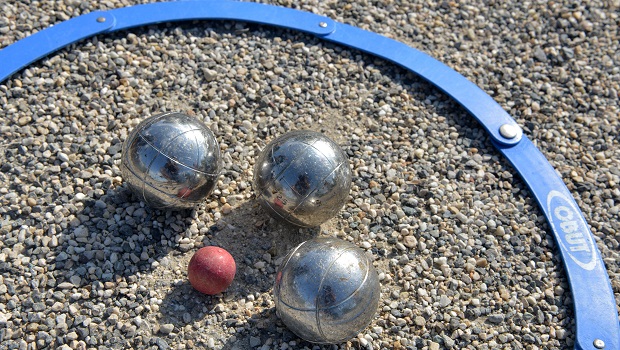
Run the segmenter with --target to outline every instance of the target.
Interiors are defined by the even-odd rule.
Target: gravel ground
[[[572,347],[575,332],[570,291],[546,222],[523,182],[493,148],[487,135],[459,106],[425,82],[386,62],[294,32],[233,22],[201,22],[152,26],[84,40],[28,67],[0,85],[1,125],[0,156],[0,348],[120,349],[129,348],[285,349],[290,348],[361,349],[496,349],[563,349]],[[564,179],[590,223],[612,279],[616,300],[620,300],[619,232],[620,184],[619,106],[620,76],[619,1],[556,2],[448,1],[281,1],[269,2],[310,11],[392,37],[428,53],[459,71],[495,98],[515,118]],[[300,340],[277,319],[271,294],[275,271],[284,254],[297,243],[316,235],[337,236],[351,241],[373,254],[383,285],[379,312],[370,326],[348,343],[320,347]],[[148,115],[176,109],[205,120],[220,141],[225,168],[215,191],[197,210],[173,213],[151,210],[131,194],[119,173],[120,146],[130,130]],[[340,143],[349,155],[355,179],[350,199],[342,213],[317,229],[296,230],[271,220],[254,201],[251,180],[254,160],[266,142],[294,128],[320,130]],[[5,1],[0,4],[0,48],[50,25],[95,10],[127,6],[134,1]],[[237,259],[237,278],[227,292],[210,298],[193,290],[186,280],[186,266],[193,252],[205,244],[226,247]]]

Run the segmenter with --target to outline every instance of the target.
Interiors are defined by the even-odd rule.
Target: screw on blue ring
[[[593,342],[594,347],[598,349],[604,349],[605,347],[605,342],[603,340],[599,339],[595,339]]]
[[[516,138],[519,134],[520,130],[518,126],[511,124],[504,124],[499,128],[500,135],[508,139],[512,139]]]

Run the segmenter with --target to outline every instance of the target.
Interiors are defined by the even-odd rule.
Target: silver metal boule
[[[369,256],[354,244],[335,238],[315,238],[300,244],[285,257],[277,272],[274,293],[275,304],[277,314],[286,326],[301,338],[314,343],[340,343],[352,338],[369,325],[376,313],[380,296],[380,286],[377,273]]]
[[[220,170],[220,148],[214,135],[208,127],[198,120],[185,114],[172,112],[160,114],[147,118],[131,131],[122,148],[121,169],[122,176],[132,190],[150,207],[164,209],[179,209],[190,208],[203,201],[205,197],[211,193],[215,186]]]
[[[348,198],[351,186],[351,171],[347,156],[337,144],[326,136],[318,132],[304,130],[288,132],[269,143],[260,154],[254,167],[254,188],[259,202],[273,217],[301,227],[312,227],[317,226],[335,216],[342,208]]]

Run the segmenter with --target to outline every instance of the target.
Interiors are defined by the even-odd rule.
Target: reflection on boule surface
[[[348,198],[351,186],[351,172],[347,156],[336,143],[321,133],[305,130],[289,132],[274,140],[263,149],[256,163],[254,171],[254,187],[258,200],[267,211],[274,217],[298,226],[307,227],[317,226],[336,215],[341,209]]]
[[[380,286],[377,273],[370,258],[364,251],[353,244],[336,238],[315,238],[300,244],[285,257],[277,273],[274,292],[277,314],[292,331],[305,340],[317,343],[336,343],[348,340],[356,335],[372,321],[377,310],[380,294]]]
[[[148,118],[140,123],[130,134],[123,145],[121,164],[122,176],[132,189],[145,203],[154,208],[162,208],[177,209],[190,208],[203,201],[215,186],[220,169],[220,149],[214,135],[204,124],[196,119],[181,113],[165,113]]]

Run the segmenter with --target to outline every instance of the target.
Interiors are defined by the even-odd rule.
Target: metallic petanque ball
[[[273,217],[301,227],[312,227],[317,226],[336,215],[341,209],[347,200],[351,186],[351,171],[347,156],[336,143],[321,133],[306,130],[288,132],[269,143],[262,151],[257,160],[254,171],[254,187],[258,200],[262,205]]]
[[[130,133],[122,147],[121,168],[122,176],[129,186],[145,203],[154,208],[167,209],[181,209],[190,208],[203,201],[214,189],[220,169],[220,150],[215,136],[202,122],[185,114],[179,113],[164,113],[145,119]]]
[[[340,343],[352,338],[369,325],[376,313],[380,296],[380,286],[377,273],[368,254],[353,244],[336,238],[315,238],[300,244],[285,257],[277,272],[274,296],[277,314],[290,330],[307,341],[318,343]]]

